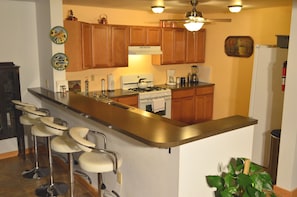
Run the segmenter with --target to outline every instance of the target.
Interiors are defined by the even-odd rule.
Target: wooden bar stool
[[[97,173],[98,175],[98,196],[101,197],[103,192],[101,190],[103,186],[102,173],[106,172],[110,172],[112,171],[116,174],[118,170],[122,163],[122,159],[119,154],[113,151],[106,149],[106,137],[102,132],[92,131],[87,128],[81,127],[74,127],[69,130],[69,135],[75,140],[77,145],[85,152],[80,155],[79,160],[79,164],[82,169],[88,172]],[[91,131],[93,134],[102,136],[104,140],[104,148],[98,148],[95,143],[92,142],[87,139],[87,136]]]
[[[32,104],[25,103],[18,100],[12,100],[12,104],[13,102],[15,104],[15,108],[23,112],[23,114],[20,118],[20,123],[25,126],[30,126],[32,130],[32,128],[35,124],[39,124],[39,118],[43,116],[45,116],[49,114],[48,110],[43,109],[40,111]],[[38,153],[37,137],[33,135],[33,139],[34,153],[35,166],[32,169],[23,171],[21,175],[25,178],[34,179],[39,179],[42,177],[48,176],[49,172],[49,168],[44,168],[39,166]],[[31,113],[33,112],[34,114]]]
[[[63,132],[68,130],[67,124],[66,121],[52,117],[45,117],[40,119],[42,123],[37,127],[36,125],[34,132],[37,135],[41,137],[45,137],[47,138],[48,150],[49,166],[50,170],[50,179],[49,183],[42,185],[34,191],[37,196],[46,197],[51,196],[56,196],[65,194],[67,192],[68,188],[67,184],[58,182],[54,182],[53,169],[53,165],[51,141],[51,137],[53,136],[62,134]]]

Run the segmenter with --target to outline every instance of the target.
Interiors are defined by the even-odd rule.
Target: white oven
[[[128,90],[136,92],[138,92],[138,108],[139,108],[146,111],[157,114],[167,118],[171,118],[171,90],[163,87],[158,87],[154,86],[153,74],[135,74],[133,75],[125,75],[121,76],[121,88],[124,90]],[[144,79],[148,84],[147,88],[139,88],[138,83],[139,83],[139,79]]]
[[[139,93],[139,97],[138,102],[139,102],[138,107],[143,110],[160,115],[161,116],[171,119],[171,90],[167,89],[163,89],[165,90],[158,90],[154,91],[144,92]]]

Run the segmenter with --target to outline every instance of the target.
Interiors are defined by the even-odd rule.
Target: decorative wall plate
[[[50,38],[52,41],[53,42],[57,44],[63,44],[67,41],[68,35],[68,34],[65,28],[61,26],[57,26],[53,27],[50,31]]]
[[[239,57],[250,57],[253,53],[254,44],[253,39],[249,36],[230,36],[226,38],[225,43],[225,52],[228,56]]]
[[[69,63],[68,58],[66,55],[67,54],[61,53],[57,53],[52,56],[51,61],[52,67],[56,69],[57,70],[61,71],[66,69]]]

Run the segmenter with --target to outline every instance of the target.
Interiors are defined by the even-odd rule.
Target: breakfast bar
[[[119,152],[123,159],[123,163],[120,169],[121,176],[116,176],[112,173],[105,173],[103,176],[104,182],[108,189],[116,191],[122,197],[149,197],[153,196],[158,197],[162,197],[166,196],[177,197],[211,196],[213,191],[206,185],[205,176],[211,174],[216,174],[218,165],[227,164],[232,157],[244,157],[251,158],[252,152],[252,145],[254,129],[257,120],[241,116],[233,116],[190,125],[180,122],[171,120],[112,100],[107,98],[101,99],[97,99],[73,92],[60,93],[51,91],[43,88],[29,88],[28,91],[42,101],[42,106],[48,108],[54,116],[62,117],[67,120],[70,126],[82,126],[105,133],[108,139],[107,145],[109,149]],[[96,189],[96,175],[90,174],[93,184]]]

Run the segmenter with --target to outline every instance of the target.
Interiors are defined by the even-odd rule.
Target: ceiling
[[[149,11],[151,6],[157,3],[161,3],[158,1],[164,1],[165,11],[167,13],[173,13],[182,14],[191,9],[190,0],[63,0],[63,4],[77,5],[90,6],[111,8],[128,9],[134,10]],[[227,6],[232,2],[241,0],[198,0],[198,7],[197,5],[198,10],[204,13],[224,13],[228,12]],[[292,6],[292,0],[242,0],[243,9],[252,9],[272,7],[285,6]]]

